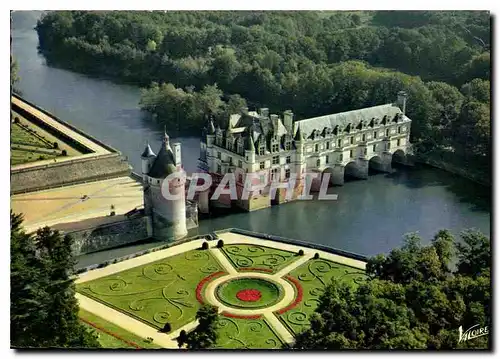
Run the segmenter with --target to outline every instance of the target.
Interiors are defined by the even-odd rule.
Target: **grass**
[[[278,301],[284,294],[283,290],[279,288],[279,285],[259,278],[241,278],[233,280],[224,283],[219,286],[216,293],[220,301],[232,307],[248,309],[255,309],[270,306]],[[252,289],[259,291],[261,295],[260,299],[253,301],[246,301],[238,299],[237,295],[241,290]]]
[[[219,336],[217,342],[216,348],[227,349],[280,349],[282,345],[282,341],[271,328],[267,322],[263,319],[259,319],[253,320],[229,318],[221,316],[219,319]]]
[[[84,295],[88,296],[158,329],[162,329],[169,322],[173,331],[194,320],[197,311],[202,305],[197,301],[195,290],[199,282],[205,277],[214,272],[224,271],[208,250],[193,250],[141,266],[129,269],[122,272],[77,285],[77,291]]]
[[[245,268],[263,268],[272,272],[275,273],[299,258],[299,256],[295,253],[263,246],[244,244],[229,244],[231,245],[226,245],[221,249],[228,258],[232,265],[239,271],[245,270]]]
[[[84,325],[91,330],[95,331],[98,335],[98,340],[102,347],[108,349],[137,349],[137,346],[144,349],[160,349],[161,347],[153,343],[149,343],[144,339],[102,318],[80,308],[79,317],[81,318]],[[99,330],[95,327],[103,328],[107,331]],[[114,334],[115,336],[109,334],[109,332]],[[94,324],[94,326],[90,324],[90,323]]]
[[[62,156],[62,150],[66,150],[67,157],[83,154],[52,134],[34,124],[15,112],[12,112],[12,118],[18,118],[19,123],[11,122],[11,165],[34,162],[42,160],[53,159]],[[57,142],[59,148],[54,148],[54,142]]]
[[[362,270],[323,259],[312,259],[292,271],[289,275],[297,279],[302,287],[303,291],[303,298],[298,306],[282,314],[278,315],[279,319],[296,335],[309,326],[309,318],[316,308],[323,288],[331,282],[332,278],[339,278],[354,286],[365,278],[365,274]]]

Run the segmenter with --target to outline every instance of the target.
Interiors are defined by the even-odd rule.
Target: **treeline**
[[[490,132],[489,134],[490,21],[488,12],[461,11],[449,12],[406,11],[390,12],[248,12],[225,11],[169,12],[101,12],[63,11],[46,14],[37,25],[41,49],[49,61],[82,72],[115,78],[145,86],[155,83],[169,85],[153,85],[142,97],[143,108],[181,133],[199,133],[203,119],[203,109],[211,106],[214,114],[225,114],[231,106],[245,99],[251,107],[269,107],[273,112],[291,108],[298,118],[308,117],[394,101],[398,90],[409,91],[408,115],[413,119],[412,140],[420,152],[446,153],[460,164],[489,171]],[[241,95],[230,105],[228,101],[231,94]]]

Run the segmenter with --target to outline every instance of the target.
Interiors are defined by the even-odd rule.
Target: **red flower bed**
[[[139,345],[133,342],[127,340],[114,333],[107,330],[108,329],[103,328],[98,325],[83,318],[80,318],[80,320],[97,329],[120,340],[124,342],[130,346],[134,347],[137,349],[143,349]]]
[[[238,292],[237,291],[236,297],[240,300],[248,302],[253,302],[258,301],[261,297],[262,295],[260,291],[256,289],[245,289]]]
[[[202,279],[198,284],[196,290],[196,297],[198,301],[202,304],[204,304],[203,298],[202,295],[202,290],[205,284],[210,281],[214,278],[219,276],[225,274],[225,272],[221,271],[210,274],[209,276],[208,276]]]
[[[273,271],[272,269],[266,268],[240,268],[240,270],[245,271],[258,271],[272,273]]]
[[[220,314],[226,317],[237,319],[259,319],[263,316],[261,314],[251,315],[240,315],[234,314],[227,312],[223,312]]]
[[[295,307],[302,301],[303,297],[303,289],[298,280],[291,276],[286,276],[285,278],[289,281],[295,286],[297,290],[297,294],[295,300],[290,304],[288,306],[277,311],[277,314],[282,314],[294,308]]]

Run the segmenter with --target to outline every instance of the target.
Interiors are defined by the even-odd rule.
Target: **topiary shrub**
[[[17,123],[15,124],[20,123],[19,117],[16,116],[14,119],[14,123]]]
[[[304,254],[304,252],[301,248],[298,252],[299,257],[300,256],[303,256]]]
[[[319,259],[320,257],[319,253],[316,252],[314,256],[314,259]]]
[[[53,145],[54,148],[57,149],[59,147],[57,142],[54,142]]]
[[[67,156],[67,151],[66,150],[62,150],[62,156]]]
[[[223,240],[219,240],[217,243],[217,248],[221,248],[225,245],[224,244]]]
[[[42,155],[41,155],[37,158],[40,160],[44,160],[46,158]]]
[[[203,242],[201,249],[204,250],[206,250],[210,247],[209,246],[208,242],[204,241],[206,242]]]
[[[167,324],[166,322],[162,330],[163,333],[168,333],[172,330],[171,325],[171,324],[167,322]]]

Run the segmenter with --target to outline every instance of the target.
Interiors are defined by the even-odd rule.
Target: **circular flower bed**
[[[226,281],[218,286],[215,291],[216,296],[220,302],[230,307],[241,309],[258,309],[272,306],[281,300],[284,292],[280,285],[274,282],[262,278],[248,277],[243,277]]]
[[[262,295],[260,291],[256,289],[243,289],[245,290],[240,290],[236,295],[236,297],[240,300],[249,302],[253,302],[258,301],[261,297]]]

